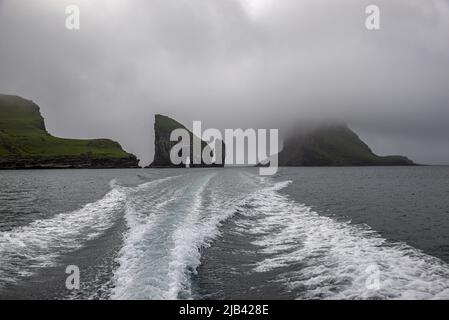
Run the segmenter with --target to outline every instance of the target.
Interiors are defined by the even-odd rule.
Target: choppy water
[[[86,170],[0,171],[0,298],[87,299],[230,299],[234,298],[307,299],[417,299],[449,298],[449,241],[447,233],[449,226],[449,168],[440,167],[386,168],[282,168],[276,177],[259,177],[256,169]],[[81,272],[81,289],[76,292],[65,289],[66,265],[78,265]]]

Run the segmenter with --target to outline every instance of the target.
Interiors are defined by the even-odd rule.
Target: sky
[[[378,155],[403,154],[420,163],[449,165],[449,0],[116,0],[0,0],[0,93],[18,95],[32,100],[40,106],[49,132],[55,136],[78,138],[112,138],[147,164],[153,159],[153,115],[159,113],[171,116],[191,128],[193,120],[201,120],[204,128],[279,128],[282,137],[283,129],[316,119],[345,121]],[[380,30],[370,31],[365,28],[365,8],[372,3],[380,8]],[[72,4],[80,7],[80,30],[67,30],[65,7]]]

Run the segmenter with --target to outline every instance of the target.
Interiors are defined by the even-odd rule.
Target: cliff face
[[[189,158],[193,160],[193,140],[199,138],[193,135],[194,134],[183,125],[177,121],[169,117],[161,115],[155,115],[154,131],[155,135],[154,142],[154,147],[155,153],[153,162],[147,167],[154,168],[186,167],[184,164],[176,165],[173,164],[170,159],[170,152],[173,146],[175,146],[178,142],[174,141],[170,141],[171,132],[176,129],[184,129],[188,131],[190,136],[190,154]],[[223,167],[225,158],[225,145],[222,141],[222,164],[205,164],[201,159],[201,164],[192,164],[192,160],[190,166],[191,167]],[[207,145],[206,141],[201,141],[201,150],[203,150]]]
[[[0,95],[0,169],[79,168],[138,168],[138,160],[135,156],[124,151],[118,143],[108,139],[100,139],[84,140],[56,138],[46,131],[44,120],[37,105],[30,101],[16,96]]]
[[[284,140],[284,145],[282,150],[279,154],[279,166],[367,166],[414,165],[413,161],[403,156],[379,156],[373,153],[371,149],[350,129],[344,124],[328,124],[315,127],[311,129],[296,132]]]
[[[175,120],[165,116],[161,115],[155,115],[154,130],[154,150],[155,150],[153,162],[150,165],[150,167],[177,167],[171,163],[170,158],[170,150],[177,142],[170,141],[170,135],[173,130],[180,128],[188,130],[184,126]],[[180,164],[178,167],[182,167]]]

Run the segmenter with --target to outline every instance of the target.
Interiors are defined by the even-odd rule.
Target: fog
[[[40,106],[51,134],[64,137],[83,138],[107,137],[119,141],[126,150],[135,154],[147,165],[153,157],[153,122],[155,112],[171,116],[190,127],[193,120],[202,120],[204,128],[278,128],[282,130],[308,120],[333,119],[346,122],[379,154],[403,154],[420,163],[449,164],[449,0],[340,0],[52,0],[0,0],[0,92],[19,95],[34,101]],[[370,31],[365,28],[365,9],[370,3],[380,6],[380,30]],[[81,11],[81,30],[67,30],[65,9],[68,4],[77,4]]]

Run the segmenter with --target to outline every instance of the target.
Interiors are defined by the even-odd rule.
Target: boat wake
[[[125,189],[118,186],[114,180],[110,182],[111,190],[101,199],[72,212],[62,213],[48,219],[36,220],[27,225],[15,228],[9,231],[0,232],[0,287],[6,283],[11,283],[32,275],[40,268],[53,266],[58,257],[79,248],[87,241],[95,238],[107,229],[112,226],[118,217],[125,203],[126,197]]]
[[[114,273],[115,287],[110,298],[117,299],[163,299],[192,298],[191,279],[201,261],[201,251],[210,245],[219,233],[220,224],[235,213],[236,207],[245,197],[248,188],[254,188],[259,185],[249,177],[242,174],[237,178],[235,174],[219,175],[215,172],[209,172],[203,175],[191,175],[181,176],[161,182],[156,182],[157,186],[151,183],[138,188],[127,203],[126,218],[129,230],[125,236],[124,244],[119,254],[118,261],[120,266]]]
[[[243,211],[244,217],[237,221],[241,233],[250,233],[258,240],[252,241],[259,249],[260,261],[254,265],[253,271],[261,273],[276,271],[276,281],[283,284],[288,290],[295,292],[297,299],[449,299],[449,265],[406,244],[389,242],[367,226],[354,225],[348,222],[337,221],[331,218],[319,215],[306,205],[299,204],[279,192],[291,182],[285,181],[264,189],[258,192],[247,201],[247,210]]]

